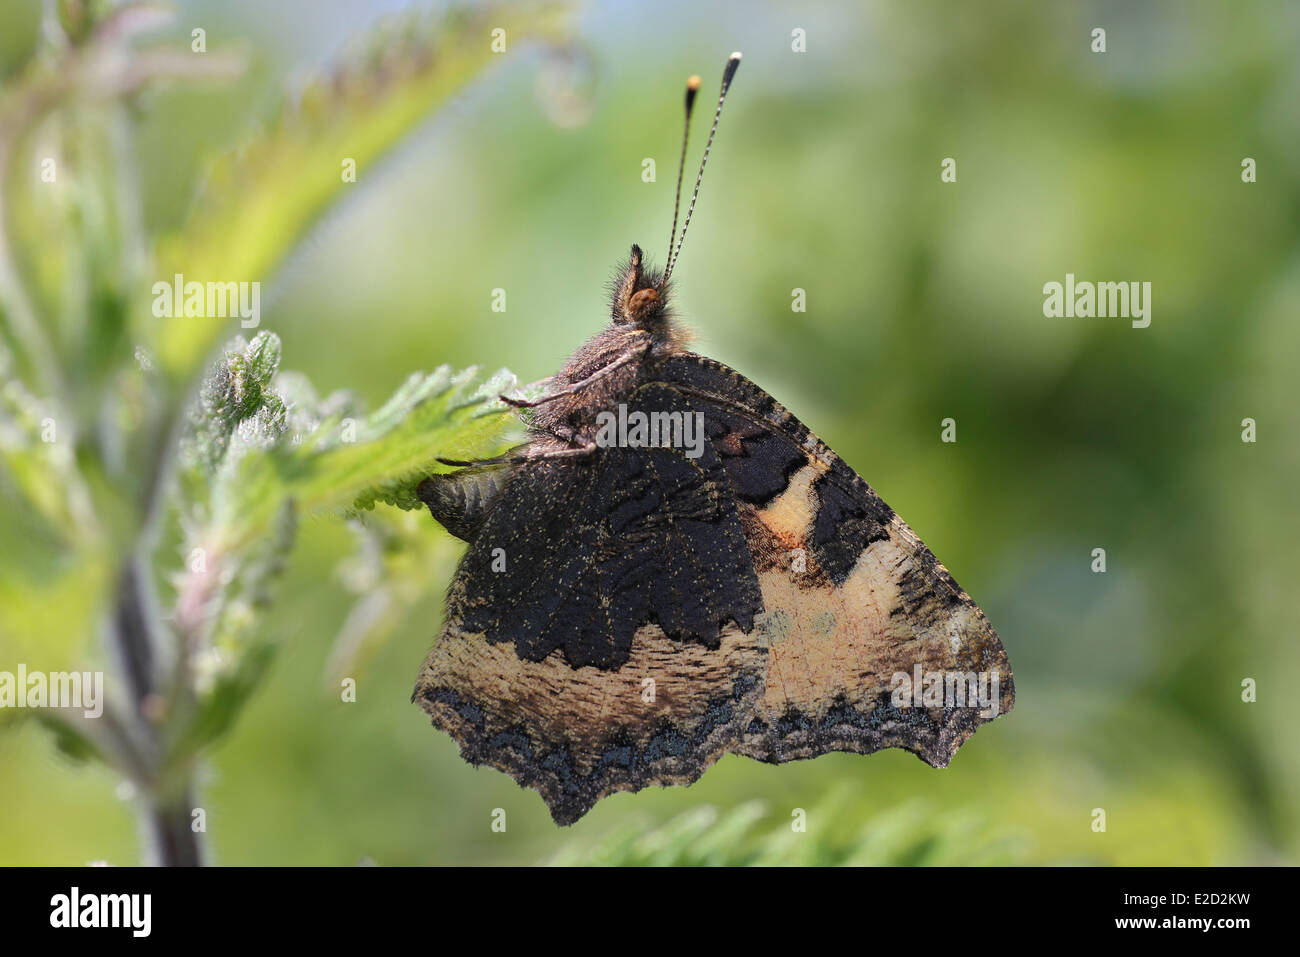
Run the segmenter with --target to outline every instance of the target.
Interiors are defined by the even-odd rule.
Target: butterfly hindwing
[[[985,616],[920,539],[849,466],[761,388],[719,362],[685,353],[666,360],[657,371],[664,381],[685,392],[703,409],[734,490],[759,579],[765,608],[759,627],[767,641],[769,668],[763,694],[738,752],[764,761],[779,762],[839,750],[867,753],[886,747],[906,747],[933,765],[943,766],[979,725],[1014,706],[1014,683],[1004,649]],[[900,703],[898,674],[920,688],[950,685],[948,698],[907,694]]]
[[[1014,689],[1004,650],[986,618],[930,551],[854,471],[764,391],[723,364],[686,352],[658,362],[627,402],[631,411],[699,413],[707,440],[694,458],[680,448],[601,447],[589,456],[518,464],[490,506],[477,500],[472,539],[450,591],[445,631],[426,662],[415,694],[436,724],[456,737],[467,760],[499,768],[543,795],[558,823],[572,823],[605,794],[657,784],[687,784],[728,750],[774,764],[836,750],[864,753],[902,747],[941,767],[980,724],[1013,705]],[[971,703],[898,695],[898,676],[958,678]],[[981,679],[997,708],[977,707]]]

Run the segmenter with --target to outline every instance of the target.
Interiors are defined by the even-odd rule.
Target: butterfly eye
[[[659,293],[654,288],[645,288],[636,292],[631,298],[628,305],[629,318],[634,322],[639,322],[658,306],[660,299]]]

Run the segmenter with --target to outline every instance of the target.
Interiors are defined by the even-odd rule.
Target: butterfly
[[[502,398],[527,412],[528,440],[503,457],[474,462],[439,459],[458,470],[428,476],[417,488],[435,520],[469,544],[450,587],[444,629],[423,666],[413,696],[437,727],[454,737],[468,762],[497,768],[541,794],[557,824],[572,824],[608,794],[657,785],[689,785],[726,752],[776,764],[839,750],[865,754],[897,746],[943,768],[977,727],[1014,706],[1014,681],[1004,648],[987,618],[925,545],[852,468],[762,388],[721,363],[689,351],[670,310],[670,279],[691,218],[726,95],[740,62],[739,52],[727,61],[712,128],[680,236],[675,211],[665,269],[654,270],[635,244],[613,283],[610,325],[573,355],[537,399]],[[686,127],[677,182],[678,211],[692,108],[701,81],[692,76],[686,93]]]

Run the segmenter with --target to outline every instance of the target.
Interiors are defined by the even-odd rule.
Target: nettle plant
[[[157,84],[235,74],[241,64],[155,6],[62,1],[49,4],[40,47],[9,82],[0,99],[0,489],[7,544],[0,564],[0,671],[105,672],[103,715],[90,718],[79,708],[0,709],[0,722],[35,719],[52,729],[57,747],[78,759],[105,762],[126,780],[141,809],[147,861],[170,864],[203,863],[205,852],[195,773],[262,680],[278,643],[263,622],[303,513],[332,512],[357,525],[362,555],[383,567],[359,602],[387,601],[390,613],[359,616],[369,631],[398,620],[393,610],[428,588],[415,557],[440,531],[405,521],[419,478],[439,469],[435,455],[478,456],[504,449],[517,418],[495,397],[516,384],[508,372],[482,377],[473,370],[415,373],[378,411],[366,412],[350,394],[319,396],[305,376],[282,370],[280,341],[270,331],[241,330],[238,309],[229,320],[202,314],[162,295],[176,280],[249,285],[273,278],[316,222],[351,188],[349,168],[365,171],[495,58],[493,30],[507,19],[513,43],[547,31],[548,15],[496,17],[484,9],[389,24],[283,109],[264,131],[215,163],[181,228],[166,235],[145,235],[132,160],[143,95]],[[353,628],[344,655],[368,638]]]

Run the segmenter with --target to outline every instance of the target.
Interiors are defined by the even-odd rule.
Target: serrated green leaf
[[[419,504],[412,489],[426,475],[441,468],[433,460],[440,455],[492,455],[519,421],[497,395],[513,386],[515,377],[504,370],[484,379],[472,368],[456,373],[448,367],[412,375],[374,414],[362,415],[352,397],[336,395],[322,401],[304,375],[278,372],[281,345],[274,333],[262,332],[251,341],[234,339],[202,385],[182,440],[183,462],[176,509],[185,530],[185,568],[175,577],[176,603],[173,621],[188,652],[194,688],[194,713],[175,743],[175,760],[182,761],[229,728],[274,652],[275,638],[257,627],[292,545],[296,516],[301,511],[373,509],[375,502]],[[334,662],[336,669],[359,661],[369,643],[388,631],[417,596],[413,539],[391,548],[394,571],[344,625]],[[423,534],[424,544],[438,537]]]
[[[492,61],[489,29],[501,19],[509,23],[513,46],[551,30],[560,7],[539,4],[505,11],[488,6],[454,10],[435,20],[406,20],[379,28],[363,53],[340,64],[331,76],[308,87],[292,108],[285,107],[268,131],[217,164],[184,230],[159,243],[158,259],[161,276],[180,274],[199,281],[261,281],[269,277],[294,244],[346,192],[364,183],[378,159],[400,142],[426,117]],[[170,322],[163,326],[159,354],[165,369],[184,377],[222,331],[219,322]],[[344,181],[343,161],[355,162],[357,183]]]
[[[190,429],[182,440],[180,453],[182,480],[194,486],[215,482],[238,430],[246,432],[243,445],[271,442],[283,431],[285,403],[282,398],[271,390],[271,382],[278,368],[281,352],[280,339],[272,333],[262,332],[246,343],[240,336],[226,348],[224,360],[218,362],[203,383],[191,409],[189,419]]]
[[[413,489],[428,474],[446,469],[435,462],[436,457],[488,456],[501,450],[504,438],[518,422],[508,407],[487,398],[514,381],[504,370],[481,385],[473,368],[454,374],[445,366],[430,374],[415,374],[376,412],[356,420],[333,415],[322,420],[311,434],[295,436],[281,429],[279,414],[268,400],[255,417],[243,418],[233,434],[232,447],[240,454],[223,462],[212,494],[211,539],[208,546],[224,554],[235,550],[262,534],[280,502],[291,498],[303,512],[369,510],[379,501],[408,509],[420,506]],[[244,449],[260,443],[265,455],[246,455]],[[489,404],[498,411],[484,411]]]

